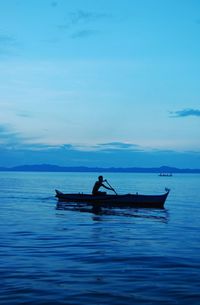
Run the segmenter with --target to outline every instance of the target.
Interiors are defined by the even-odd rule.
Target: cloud
[[[1,124],[0,127],[0,137],[5,137],[10,134],[14,134],[10,129],[8,125],[6,124]]]
[[[57,7],[58,6],[58,2],[56,1],[51,1],[51,4],[49,4],[53,7]]]
[[[62,24],[58,25],[58,28],[63,29],[65,29],[83,26],[91,24],[100,20],[108,17],[108,15],[103,13],[98,13],[85,11],[81,10],[77,10],[77,11],[68,14],[68,15],[65,19],[65,20]]]
[[[97,150],[81,150],[76,146],[69,144],[63,146],[33,145],[29,145],[25,144],[20,146],[8,147],[4,145],[0,145],[0,166],[14,166],[26,164],[53,164],[63,166],[80,166],[103,167],[156,167],[165,165],[168,166],[181,167],[200,168],[200,152],[189,152],[181,153],[173,151],[140,151],[128,149],[116,149],[112,150],[109,148],[111,144],[115,147],[124,147],[123,143],[115,142],[111,143],[100,144],[106,147],[105,150],[95,149]],[[0,128],[1,132],[6,132],[3,125]]]
[[[90,30],[82,30],[74,32],[71,36],[71,38],[75,39],[78,38],[84,38],[92,36],[96,34],[97,32],[98,31]]]
[[[74,39],[75,38],[83,38],[94,35],[95,34],[99,32],[97,31],[96,31],[90,28],[90,27],[94,28],[94,24],[106,18],[110,18],[108,17],[111,16],[105,13],[94,12],[82,10],[78,10],[68,14],[63,23],[59,25],[58,26],[59,29],[64,31],[67,30],[70,32],[70,37]]]
[[[32,144],[38,142],[39,144],[40,139],[37,137],[29,137],[25,136],[20,132],[16,131],[15,128],[8,124],[0,124],[0,144],[1,148],[3,147],[7,149],[42,149],[45,147],[49,147],[49,145]]]
[[[138,145],[134,144],[125,143],[121,142],[112,142],[108,143],[103,143],[92,145],[72,145],[71,144],[70,149],[76,151],[100,153],[102,154],[105,153],[124,152],[135,152],[144,151],[144,149]]]
[[[92,12],[82,10],[78,10],[74,12],[73,11],[70,15],[69,13],[69,19],[71,24],[74,25],[88,23],[94,22],[105,18],[109,16],[108,15],[104,13]]]
[[[98,144],[97,147],[98,149],[103,150],[135,150],[139,148],[139,146],[135,144],[132,144],[120,142],[110,142],[112,143],[108,143]]]
[[[1,124],[0,127],[0,135],[2,133],[6,133],[7,131],[7,127],[5,125]]]
[[[27,118],[32,118],[33,116],[33,114],[26,112],[21,112],[16,114],[20,117]]]
[[[7,147],[15,145],[19,143],[21,139],[21,137],[19,133],[12,130],[9,126],[5,124],[1,124],[0,127],[0,143],[1,145],[5,145]]]
[[[10,52],[12,48],[16,46],[17,44],[16,40],[13,36],[5,34],[0,32],[0,54],[2,54]]]
[[[12,45],[14,43],[14,39],[10,36],[2,34],[0,34],[0,44],[2,45],[3,44]]]
[[[176,112],[171,112],[173,118],[174,117],[182,117],[195,116],[199,117],[200,115],[200,110],[196,109],[182,109],[184,110],[174,111]]]
[[[30,150],[44,150],[49,149],[53,150],[58,149],[64,151],[82,152],[107,153],[112,152],[110,153],[119,152],[138,152],[144,150],[140,146],[131,143],[117,142],[102,143],[98,144],[90,145],[74,144],[68,143],[60,145],[56,145],[42,144],[42,138],[36,137],[28,137],[17,131],[16,131],[14,127],[8,124],[0,124],[0,143],[1,147],[4,146],[9,149],[10,148]],[[20,112],[22,113],[17,114],[22,117],[29,118],[29,114],[25,112]]]

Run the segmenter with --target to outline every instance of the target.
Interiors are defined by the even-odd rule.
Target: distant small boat
[[[71,193],[63,193],[59,190],[55,190],[57,199],[60,201],[78,203],[84,203],[87,205],[91,205],[97,207],[121,207],[119,208],[127,207],[131,207],[154,208],[163,208],[168,195],[170,190],[168,189],[164,189],[167,191],[163,194],[159,195],[144,195],[136,193],[137,194],[114,195],[99,195],[95,196],[91,194],[75,193],[69,194]]]
[[[159,176],[164,177],[172,177],[173,176],[172,173],[160,173]]]

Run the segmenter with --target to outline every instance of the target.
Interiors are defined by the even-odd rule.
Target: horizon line
[[[39,172],[98,172],[102,171],[100,172],[127,173],[200,173],[200,168],[180,168],[169,166],[164,165],[159,167],[105,167],[101,167],[95,166],[97,167],[79,166],[63,166],[52,164],[23,164],[25,165],[21,165],[9,167],[0,166],[0,171],[19,171],[32,172],[30,171]]]

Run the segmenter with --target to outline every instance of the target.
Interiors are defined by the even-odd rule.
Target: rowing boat
[[[77,193],[63,193],[59,190],[55,190],[56,194],[55,196],[57,197],[59,201],[77,203],[86,203],[84,204],[100,207],[132,207],[155,208],[163,208],[168,195],[170,190],[165,188],[165,193],[160,195],[144,195],[136,193],[137,194],[114,195],[107,194],[105,195],[98,195],[96,196],[91,194]]]

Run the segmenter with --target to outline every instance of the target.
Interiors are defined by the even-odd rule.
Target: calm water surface
[[[200,304],[200,193],[199,189],[200,181],[200,175],[175,175],[171,177],[160,177],[155,174],[105,174],[106,178],[119,193],[137,192],[147,194],[163,193],[166,186],[171,189],[164,210],[146,209],[118,209],[106,210],[97,216],[89,209],[78,210],[71,207],[67,209],[56,209],[57,202],[54,196],[54,188],[69,192],[89,192],[98,174],[90,173],[18,173],[0,172],[0,200],[1,204],[0,223],[0,273],[1,283],[0,304],[72,304],[76,305],[89,304],[146,304]]]

